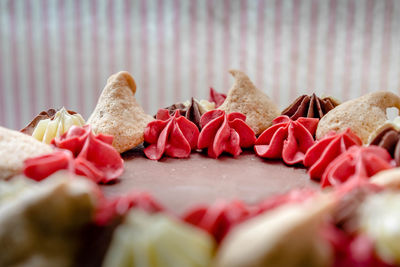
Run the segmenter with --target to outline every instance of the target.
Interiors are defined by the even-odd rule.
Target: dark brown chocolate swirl
[[[370,144],[379,146],[387,150],[395,161],[397,166],[400,166],[400,132],[395,129],[396,128],[390,127],[385,129],[381,132],[372,140]]]
[[[48,119],[50,118],[52,120],[58,110],[54,109],[48,109],[47,111],[43,111],[38,114],[26,127],[21,130],[21,132],[26,134],[28,135],[32,135],[33,132],[37,125],[41,120]],[[67,110],[70,115],[76,114],[76,112],[69,110]]]
[[[318,97],[313,93],[311,96],[303,95],[299,97],[288,107],[282,111],[282,115],[288,115],[293,121],[300,117],[317,118],[321,118],[327,113],[339,104],[331,98],[327,97],[322,99]]]
[[[200,119],[202,115],[202,110],[199,103],[192,97],[189,106],[186,107],[184,104],[180,103],[174,104],[166,108],[172,116],[174,114],[177,109],[181,115],[185,117],[192,122],[200,129]]]

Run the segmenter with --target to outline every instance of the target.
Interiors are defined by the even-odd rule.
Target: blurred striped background
[[[400,1],[390,0],[331,0],[327,1],[309,0],[275,0],[271,1],[233,0],[216,1],[186,0],[73,0],[69,1],[55,0],[1,0],[0,5],[0,125],[17,129],[29,122],[31,118],[43,109],[65,106],[80,113],[87,119],[93,108],[108,76],[119,70],[129,70],[138,83],[137,97],[147,111],[153,114],[158,108],[192,97],[207,98],[209,86],[226,93],[233,82],[226,71],[231,68],[238,68],[246,71],[258,87],[274,98],[282,108],[300,94],[315,91],[320,94],[332,95],[342,100],[352,98],[373,90],[384,89],[399,92],[400,85]]]

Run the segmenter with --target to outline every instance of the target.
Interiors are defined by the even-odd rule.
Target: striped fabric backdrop
[[[20,128],[39,112],[44,109],[63,106],[81,113],[87,120],[109,75],[120,70],[127,70],[132,73],[138,84],[137,96],[147,112],[154,113],[158,108],[192,97],[207,98],[209,86],[226,93],[233,82],[226,70],[232,68],[238,68],[246,71],[258,87],[271,96],[283,108],[298,95],[315,91],[319,94],[332,95],[341,100],[352,98],[373,90],[382,89],[398,92],[400,88],[400,1],[390,0],[331,0],[327,1],[309,0],[275,0],[271,1],[233,0],[209,1],[163,0],[73,0],[69,1],[55,0],[1,0],[0,5],[0,125],[16,129]]]

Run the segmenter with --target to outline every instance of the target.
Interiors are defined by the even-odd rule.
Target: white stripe
[[[274,31],[275,12],[275,7],[274,3],[277,1],[267,1],[265,4],[265,9],[264,13],[265,17],[263,28],[264,28],[264,36],[263,55],[261,55],[263,59],[263,83],[264,91],[272,98],[274,87],[273,88],[274,58],[274,38],[275,40]]]
[[[209,87],[213,85],[208,82],[207,71],[209,64],[207,64],[207,53],[209,53],[207,42],[207,34],[208,36],[207,27],[207,14],[206,1],[196,1],[197,5],[197,14],[198,18],[197,29],[198,34],[197,41],[198,41],[197,46],[197,80],[198,95],[196,97],[200,99],[208,99],[208,93]],[[168,57],[165,58],[168,60]]]
[[[363,60],[363,45],[364,25],[366,13],[366,7],[365,2],[359,1],[354,1],[355,7],[354,22],[353,41],[351,53],[352,57],[352,74],[350,82],[349,95],[350,99],[352,99],[360,96],[361,92]]]
[[[370,67],[369,71],[370,75],[369,86],[369,91],[385,90],[388,88],[380,88],[380,82],[381,78],[379,68],[380,70],[381,65],[382,45],[384,29],[384,23],[385,5],[384,1],[375,1],[373,14],[382,14],[381,16],[377,16],[373,21],[372,34],[371,55]]]
[[[138,64],[141,60],[141,54],[143,53],[141,45],[141,28],[137,25],[141,25],[141,16],[142,16],[140,8],[140,1],[131,1],[131,10],[130,27],[131,31],[130,35],[131,39],[131,47],[128,47],[131,51],[132,58],[128,59],[132,67],[133,68],[128,70],[133,76],[137,84],[137,90],[135,95],[139,102],[139,103],[143,103],[143,90],[148,90],[143,87],[142,72],[143,74],[142,64]]]
[[[191,37],[190,32],[191,27],[190,23],[189,14],[190,1],[180,1],[180,7],[181,5],[180,14],[180,22],[179,27],[180,25],[181,39],[181,60],[180,64],[181,68],[179,76],[181,77],[181,99],[184,101],[188,100],[192,97],[191,92],[191,88],[192,84],[190,72],[192,71],[191,66],[192,64],[190,54],[191,50],[190,45],[191,45],[190,38]],[[159,85],[159,90],[163,90],[162,85]]]
[[[90,1],[82,1],[81,3],[82,41],[82,46],[83,82],[83,92],[85,100],[84,105],[85,105],[82,116],[87,120],[95,106],[97,99],[93,99],[92,89],[94,85],[93,80],[95,76],[92,70],[92,66],[93,58],[93,50],[91,46],[91,42],[92,37],[91,33],[92,25],[92,21],[94,14],[91,14],[90,5]],[[99,90],[102,88],[97,88],[95,89]]]
[[[224,36],[223,19],[224,5],[223,1],[215,1],[214,4],[213,13],[211,10],[212,18],[211,18],[214,22],[214,39],[215,41],[214,46],[214,50],[209,52],[214,54],[214,63],[209,62],[209,67],[214,69],[214,73],[212,83],[217,91],[224,91],[223,75],[226,75],[226,70],[224,69],[223,58],[223,40]],[[239,53],[235,56],[239,57]],[[236,42],[236,39],[231,41]],[[239,19],[237,16],[235,19]]]
[[[281,49],[279,86],[280,90],[279,95],[279,107],[281,108],[287,104],[291,98],[289,95],[290,93],[290,84],[291,76],[290,78],[291,60],[291,47],[298,44],[293,44],[291,33],[292,35],[293,7],[293,2],[288,0],[284,0],[282,3],[282,12],[283,14],[281,18],[281,47],[285,49]]]
[[[114,27],[113,29],[109,29],[109,31],[113,31],[115,32],[114,37],[115,37],[114,42],[115,49],[114,53],[115,57],[115,66],[115,70],[113,70],[113,72],[117,72],[121,70],[125,70],[125,53],[124,55],[125,47],[125,42],[126,38],[124,34],[123,27],[125,14],[124,5],[124,1],[120,0],[113,2],[114,8]]]
[[[297,81],[295,85],[297,93],[295,96],[290,96],[289,102],[295,99],[298,95],[307,94],[311,88],[307,88],[308,84],[308,71],[309,49],[309,45],[310,33],[309,29],[311,26],[311,1],[304,1],[299,7],[299,24],[298,31],[299,29],[298,38],[298,44],[297,42],[298,50],[297,75]],[[285,107],[289,104],[287,102],[286,105],[282,105]]]
[[[325,59],[326,59],[327,46],[328,32],[329,3],[328,1],[319,1],[318,20],[318,26],[316,30],[317,34],[316,42],[315,65],[315,70],[314,74],[315,86],[316,91],[321,95],[326,94],[326,63]],[[336,98],[336,91],[334,95]]]
[[[2,37],[0,40],[2,43],[2,53],[1,58],[4,63],[2,68],[3,72],[4,86],[3,91],[6,98],[7,98],[5,102],[6,110],[5,126],[14,129],[16,128],[16,124],[14,116],[14,107],[14,100],[12,90],[12,69],[9,67],[12,61],[11,52],[11,35],[10,18],[10,14],[8,6],[8,3],[4,1],[0,1],[1,6],[0,10],[1,14],[0,18],[2,22],[0,26],[2,30]]]
[[[258,55],[257,48],[257,25],[258,15],[257,8],[258,4],[257,1],[247,1],[247,36],[241,37],[248,40],[247,45],[245,63],[246,68],[249,75],[254,84],[256,82],[257,72],[257,68],[256,64]],[[257,88],[261,90],[263,89],[260,84],[255,84]]]
[[[148,88],[144,89],[148,91],[148,102],[149,106],[147,112],[154,115],[157,111],[157,101],[155,101],[158,96],[157,92],[158,88],[158,85],[157,73],[159,59],[156,57],[158,48],[157,39],[157,31],[155,26],[157,22],[157,12],[158,6],[156,0],[148,0],[147,3],[148,23],[147,21],[148,37],[148,58],[149,62],[148,69],[148,77],[147,75],[148,83]]]
[[[58,6],[56,1],[49,1],[48,11],[49,27],[49,44],[50,48],[47,56],[49,57],[51,74],[46,75],[51,75],[50,79],[50,83],[53,93],[52,108],[60,108],[62,105],[62,87],[60,82],[61,78],[61,70],[60,65],[61,59],[60,55],[61,53],[59,35],[59,13]]]
[[[391,47],[390,60],[391,64],[388,69],[389,72],[388,77],[388,86],[390,90],[398,94],[400,90],[400,51],[399,47],[400,41],[400,36],[399,32],[400,26],[400,16],[396,15],[400,13],[400,1],[393,1],[393,11],[392,22],[391,43]]]
[[[20,128],[25,125],[30,121],[32,114],[30,114],[30,107],[31,99],[29,99],[29,93],[28,95],[29,85],[27,84],[28,70],[28,66],[29,66],[27,61],[28,57],[27,52],[28,50],[26,46],[27,42],[26,33],[26,17],[25,10],[23,6],[24,3],[20,1],[16,1],[16,29],[17,43],[15,49],[17,49],[18,77],[19,81],[20,93],[20,98],[18,102],[22,104],[17,108],[21,109],[21,121],[17,123],[17,127]]]
[[[339,99],[343,99],[342,88],[342,82],[344,78],[345,72],[343,66],[343,62],[345,59],[346,36],[347,28],[346,30],[347,22],[347,0],[339,0],[337,3],[336,21],[335,30],[336,37],[335,42],[333,48],[334,55],[331,60],[332,62],[332,77],[330,91],[324,92],[328,95],[332,95],[332,91],[336,91],[335,96]]]

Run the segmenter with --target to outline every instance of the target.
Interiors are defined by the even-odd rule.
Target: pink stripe
[[[393,14],[394,4],[393,0],[388,0],[384,2],[385,4],[384,26],[383,33],[382,55],[381,60],[381,72],[380,89],[385,90],[389,89],[388,86],[388,77],[389,67],[391,64],[391,58],[390,54],[391,50],[391,42],[392,24],[392,20]]]
[[[199,97],[198,93],[197,74],[198,69],[197,68],[198,57],[197,56],[198,50],[197,41],[198,43],[197,36],[197,20],[198,20],[197,16],[198,2],[196,1],[191,1],[190,4],[190,11],[189,9],[191,19],[190,22],[190,32],[191,30],[190,40],[191,46],[190,44],[191,50],[191,66],[190,77],[191,75],[190,84],[191,96],[195,97]],[[207,88],[202,89],[207,91]]]
[[[12,89],[14,101],[13,109],[11,113],[15,117],[10,120],[16,122],[14,127],[21,128],[22,123],[22,119],[21,108],[19,108],[21,104],[21,99],[19,78],[18,61],[18,55],[17,46],[18,42],[16,34],[17,27],[16,26],[16,14],[15,1],[11,1],[9,6],[10,10],[10,15],[11,21],[10,19],[11,33],[11,49],[12,63],[11,61],[12,67],[12,78],[13,84]]]
[[[229,69],[231,68],[230,63],[231,65],[230,41],[231,43],[230,34],[230,15],[232,11],[231,10],[230,0],[225,0],[223,3],[223,28],[224,32],[223,39],[223,61],[224,65],[223,74],[223,88],[219,89],[222,91],[228,91],[229,89],[229,75],[226,74]],[[245,11],[241,9],[241,14]],[[241,3],[243,2],[242,0]]]
[[[352,47],[353,41],[354,17],[355,7],[354,0],[349,0],[348,2],[347,13],[347,17],[346,30],[347,28],[346,36],[345,53],[345,57],[343,69],[345,70],[344,77],[342,92],[343,100],[345,100],[349,99],[350,87],[351,87],[352,67]]]
[[[49,51],[50,51],[49,32],[49,14],[48,16],[49,11],[49,7],[48,0],[44,0],[42,3],[43,17],[42,27],[43,31],[43,42],[44,60],[43,58],[44,65],[45,75],[44,73],[45,85],[45,103],[47,108],[52,108],[53,104],[53,93],[51,83],[52,70],[51,69]]]
[[[38,113],[38,107],[36,98],[37,94],[36,84],[35,71],[36,66],[34,56],[33,37],[32,33],[33,31],[32,26],[33,22],[32,17],[32,6],[31,1],[27,1],[26,6],[27,10],[26,14],[27,18],[27,28],[26,35],[27,33],[28,59],[28,68],[29,66],[28,75],[28,82],[29,86],[28,90],[29,94],[29,99],[31,99],[30,107],[31,107],[30,111],[30,115],[33,116]]]
[[[82,25],[81,21],[82,13],[82,9],[81,5],[82,1],[78,0],[76,0],[75,3],[75,30],[76,30],[75,34],[76,36],[75,40],[76,44],[76,55],[77,61],[76,59],[77,66],[78,92],[77,91],[78,99],[78,106],[79,112],[83,112],[84,114],[88,114],[89,110],[86,110],[84,98],[85,97],[84,92],[85,89],[83,83],[83,62],[82,55],[83,57],[82,48]]]
[[[247,69],[247,49],[248,37],[247,33],[248,29],[248,15],[247,0],[244,0],[240,1],[240,11],[241,9],[240,16],[240,45],[240,65],[242,70],[246,71]]]
[[[256,75],[256,84],[260,89],[264,87],[263,78],[265,72],[264,70],[263,57],[264,53],[264,49],[263,49],[265,44],[264,40],[265,36],[265,30],[266,30],[264,26],[265,22],[265,1],[259,1],[258,4],[257,13],[258,11],[257,18],[257,33],[256,37],[257,43],[257,49],[256,53],[257,53],[256,63],[257,70]]]
[[[292,61],[290,72],[290,94],[289,98],[293,98],[294,99],[297,95],[297,82],[298,62],[299,54],[298,50],[299,36],[299,9],[300,1],[298,0],[294,0],[293,13],[292,31],[291,52],[291,63]]]
[[[361,82],[361,95],[363,95],[367,93],[368,92],[370,77],[369,78],[370,72],[371,50],[372,35],[373,13],[374,5],[374,1],[372,0],[368,0],[366,8],[366,13],[364,25],[365,27],[363,47],[362,55],[363,59],[362,71]]]
[[[275,5],[275,11],[274,34],[275,38],[274,43],[274,64],[273,69],[274,67],[273,74],[273,98],[278,104],[280,100],[280,93],[279,95],[280,87],[280,82],[279,77],[280,79],[281,55],[281,30],[282,23],[281,19],[282,15],[282,0],[276,0]]]
[[[92,0],[91,5],[92,23],[91,25],[92,39],[91,47],[92,51],[92,63],[91,68],[93,72],[92,73],[92,77],[89,78],[91,78],[93,82],[93,86],[92,91],[93,98],[92,98],[95,102],[96,103],[99,96],[101,90],[99,81],[101,80],[99,68],[99,47],[98,42],[99,44],[98,35],[98,26],[99,20],[98,22],[97,5],[97,0]]]
[[[332,88],[333,72],[334,68],[333,64],[333,60],[335,57],[335,53],[336,31],[336,13],[337,1],[335,0],[330,0],[329,8],[328,29],[327,35],[328,35],[327,39],[326,56],[326,71],[325,69],[326,77],[326,88],[322,91],[326,94],[331,94],[332,92]]]
[[[319,8],[318,4],[319,4],[318,0],[313,0],[311,6],[311,21],[309,38],[309,46],[308,59],[309,57],[308,66],[308,73],[307,78],[308,92],[309,94],[316,91],[315,84],[315,71],[316,49],[317,32],[318,24],[318,16]]]
[[[141,102],[145,111],[149,111],[148,93],[149,89],[149,66],[148,62],[149,58],[148,47],[148,36],[149,32],[148,27],[148,9],[146,0],[141,0],[141,5],[140,9],[141,15],[141,48],[142,78],[143,87],[142,90],[142,100]]]
[[[109,75],[113,74],[113,73],[117,72],[115,65],[115,60],[116,56],[115,55],[115,33],[118,29],[115,29],[115,18],[114,13],[115,5],[115,1],[111,0],[108,1],[107,9],[107,13],[106,24],[108,27],[108,31],[107,31],[109,43],[108,42],[109,48],[107,49],[108,63],[108,69]]]
[[[66,48],[67,50],[66,43],[65,17],[66,9],[65,5],[65,1],[59,1],[60,7],[59,5],[58,9],[60,13],[58,14],[59,18],[59,26],[60,54],[61,54],[60,59],[61,79],[62,104],[66,107],[68,108],[69,106],[68,90],[67,81],[67,77]]]
[[[179,0],[174,0],[174,18],[173,22],[174,40],[175,47],[174,54],[174,97],[175,101],[180,100],[181,96],[181,53],[180,55],[181,50],[181,46],[180,25],[180,12],[181,8],[180,5]]]
[[[207,26],[207,40],[206,45],[207,49],[206,56],[207,60],[206,63],[208,67],[207,68],[207,79],[211,87],[215,86],[214,85],[214,53],[214,44],[215,40],[214,35],[214,27],[213,23],[215,18],[212,16],[214,8],[213,1],[214,0],[207,0],[207,16],[206,20]]]
[[[164,30],[165,32],[164,23],[164,0],[158,0],[157,5],[158,10],[157,11],[157,31],[158,53],[157,57],[158,61],[158,74],[157,72],[158,80],[158,92],[159,94],[157,100],[157,108],[160,108],[166,106],[165,99],[165,58],[164,54],[165,48],[165,43]]]
[[[131,34],[132,36],[131,30],[131,26],[132,22],[131,17],[131,12],[132,8],[130,0],[125,0],[125,21],[124,25],[125,29],[125,43],[126,41],[125,53],[126,57],[124,58],[127,71],[134,75],[136,74],[131,72],[133,72],[132,63],[133,59],[132,58],[132,39]]]

